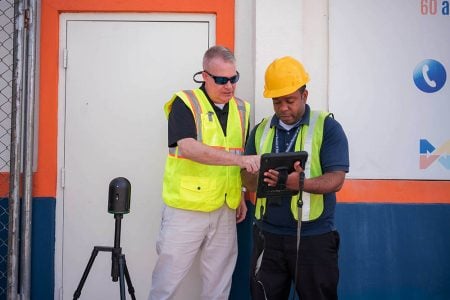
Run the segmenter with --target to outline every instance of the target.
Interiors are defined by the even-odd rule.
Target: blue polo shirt
[[[320,153],[320,161],[323,174],[332,171],[349,171],[349,154],[347,138],[340,124],[333,117],[329,116],[325,120],[323,141]],[[276,234],[289,235],[297,235],[297,222],[292,215],[290,207],[291,197],[275,198],[268,197],[267,202],[268,204],[263,218],[259,220],[255,219],[256,225],[265,231]],[[324,194],[324,210],[321,216],[314,221],[302,222],[301,232],[301,236],[319,235],[330,231],[335,230],[334,219],[336,200],[336,193]],[[280,126],[278,117],[274,115],[271,120],[270,126],[276,128],[277,132],[274,138],[278,139],[278,143],[274,140],[272,144],[272,152],[275,152],[275,144],[278,144],[279,152],[285,152],[292,139],[295,138],[298,127],[309,123],[310,113],[310,107],[306,105],[305,113],[300,121],[292,128],[287,130]],[[256,154],[255,141],[255,133],[259,123],[251,132],[245,150],[245,155],[252,155]]]

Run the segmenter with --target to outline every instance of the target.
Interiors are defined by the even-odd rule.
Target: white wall
[[[303,53],[302,49],[303,43],[302,29],[302,22],[301,18],[302,12],[302,2],[297,0],[286,0],[282,1],[270,0],[257,0],[255,7],[255,29],[254,27],[255,40],[255,119],[257,123],[265,116],[273,114],[271,99],[266,99],[262,96],[264,84],[264,74],[267,67],[275,58],[290,55],[294,57],[301,58]]]
[[[436,15],[426,14],[423,10],[436,1],[424,1],[422,7],[418,1],[403,0],[399,1],[380,0],[368,1],[348,0],[330,3],[330,107],[345,129],[349,140],[351,167],[348,177],[356,179],[373,179],[446,180],[450,179],[450,122],[448,116],[450,109],[450,86],[445,81],[445,69],[450,67],[450,45],[449,40],[450,16],[442,14],[440,0],[438,4]],[[423,82],[429,89],[434,85],[440,89],[426,91],[420,90],[414,79],[426,78],[434,83]],[[423,141],[428,141],[430,147],[420,147]],[[429,59],[433,59],[433,64],[424,63]]]
[[[315,1],[303,1],[303,11],[304,13],[302,17],[303,21],[303,58],[305,66],[310,74],[311,80],[308,86],[309,95],[308,102],[313,109],[324,110],[329,110],[328,100],[329,80],[329,42],[328,21],[329,17],[328,6],[328,0],[317,0]]]
[[[328,0],[309,1],[287,0],[280,1],[270,0],[236,0],[236,32],[235,51],[238,62],[238,68],[243,75],[237,89],[237,95],[248,100],[252,103],[255,123],[259,123],[263,117],[273,114],[272,101],[263,97],[264,75],[267,66],[276,58],[288,55],[295,57],[304,64],[311,77],[311,81],[308,85],[309,95],[309,104],[316,109],[328,109]]]
[[[254,76],[254,18],[254,1],[244,0],[236,0],[235,5],[235,54],[237,61],[237,68],[241,75],[240,80],[237,86],[236,95],[241,98],[248,101],[253,105],[255,97],[255,91],[254,87],[255,83]],[[252,105],[251,124],[253,124],[254,112],[253,106]]]

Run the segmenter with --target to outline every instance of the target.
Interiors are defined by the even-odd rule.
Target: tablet
[[[269,186],[263,181],[264,177],[264,173],[270,169],[282,171],[288,170],[287,171],[288,174],[294,171],[294,167],[293,166],[296,161],[300,161],[302,168],[304,168],[308,155],[307,151],[298,151],[296,152],[270,153],[262,154],[261,159],[260,168],[258,176],[257,193],[257,198],[263,198],[277,196],[291,196],[296,194],[299,192],[287,189],[283,186],[278,185],[274,187]]]

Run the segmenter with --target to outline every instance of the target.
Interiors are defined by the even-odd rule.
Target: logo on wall
[[[431,59],[425,59],[418,64],[415,68],[413,74],[413,79],[417,88],[426,93],[433,93],[439,91],[444,85],[446,81],[446,71],[443,65],[439,61]]]
[[[437,148],[433,145],[426,139],[420,139],[420,169],[426,169],[431,166],[434,162],[438,161],[442,166],[448,170],[450,170],[450,140],[449,140]]]
[[[450,5],[449,1],[445,0],[441,1],[435,0],[420,0],[420,11],[422,15],[444,15],[448,16],[450,12]],[[441,4],[440,6],[438,5]]]

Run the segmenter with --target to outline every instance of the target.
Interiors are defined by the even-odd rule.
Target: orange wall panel
[[[339,202],[357,202],[400,203],[406,204],[409,203],[443,203],[450,204],[450,181],[437,181],[415,180],[357,180],[347,179],[343,187],[337,196]]]

